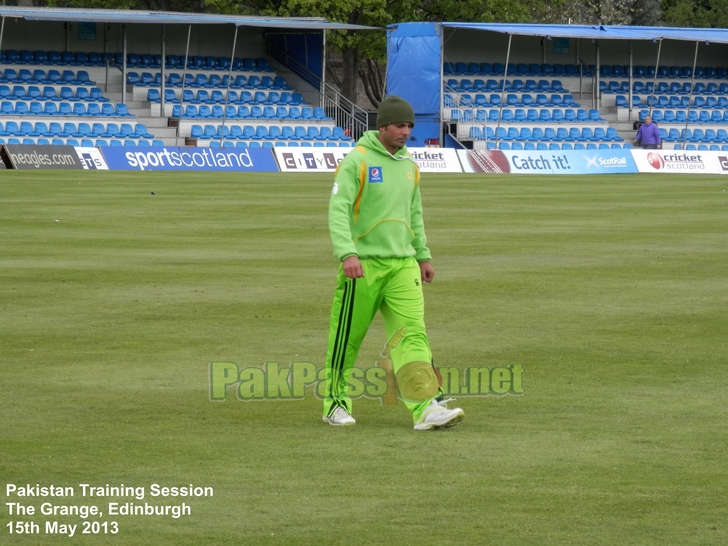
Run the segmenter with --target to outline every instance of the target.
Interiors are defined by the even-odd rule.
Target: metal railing
[[[320,105],[324,110],[327,116],[333,119],[336,125],[342,128],[355,142],[368,128],[368,115],[366,111],[345,97],[334,87],[325,82],[307,67],[291,56],[286,51],[267,40],[266,47],[267,54],[283,64],[318,89]]]

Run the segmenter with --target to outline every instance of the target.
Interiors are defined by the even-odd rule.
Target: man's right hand
[[[357,256],[349,256],[343,260],[342,265],[343,271],[346,277],[352,279],[357,278],[364,277],[363,269],[360,261]]]

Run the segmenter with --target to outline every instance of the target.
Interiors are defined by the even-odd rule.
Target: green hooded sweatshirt
[[[389,153],[378,139],[379,131],[367,131],[359,140],[355,148],[342,160],[337,169],[329,206],[329,228],[335,255],[340,261],[354,254],[361,259],[372,258],[401,258],[414,256],[418,262],[429,261],[431,257],[426,243],[419,186],[420,176],[418,167],[404,146],[393,155]]]

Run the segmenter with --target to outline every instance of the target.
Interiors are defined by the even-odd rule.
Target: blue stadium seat
[[[121,137],[126,138],[138,138],[138,136],[134,133],[134,129],[131,124],[127,123],[122,123],[120,126],[120,133]]]
[[[556,141],[563,142],[565,142],[570,141],[571,137],[569,134],[569,130],[565,127],[559,127],[556,131]],[[579,131],[579,134],[581,134],[581,131]]]
[[[147,95],[147,101],[152,102],[158,103],[161,101],[161,97],[160,92],[158,89],[153,89],[153,88],[148,90]]]
[[[128,110],[127,106],[124,104],[117,104],[116,107],[116,114],[117,116],[128,117],[135,117]]]
[[[233,81],[231,82],[230,87],[236,89],[240,89],[248,86],[248,80],[246,76],[244,75],[237,75]]]
[[[147,129],[145,125],[141,123],[137,123],[134,127],[134,131],[135,135],[139,138],[148,138],[150,139],[154,137],[154,135],[150,134]]]
[[[12,90],[12,94],[9,98],[16,100],[22,100],[26,98],[26,88],[21,85],[15,85]]]
[[[28,136],[34,137],[41,136],[35,129],[32,123],[27,121],[21,121],[19,128],[21,134]]]
[[[98,102],[109,102],[110,99],[103,96],[103,91],[97,87],[92,87],[89,95],[91,100]]]
[[[93,133],[90,125],[85,122],[78,123],[77,132],[71,135],[77,138],[86,138],[93,137]]]
[[[27,103],[23,101],[19,101],[15,103],[15,109],[14,111],[15,115],[19,115],[23,116],[29,114],[29,108]]]
[[[531,131],[531,137],[529,140],[533,141],[531,142],[536,142],[540,140],[544,140],[545,138],[543,129],[540,127],[534,127]]]
[[[268,128],[268,134],[265,138],[267,139],[272,140],[278,139],[281,135],[281,130],[280,126],[275,125]]]
[[[43,103],[35,101],[29,104],[29,114],[32,115],[45,115],[43,107]]]
[[[693,130],[692,135],[691,137],[687,139],[688,141],[693,142],[701,142],[703,141],[705,136],[704,133],[703,129],[698,128]]]
[[[314,114],[314,118],[318,120],[327,120],[331,119],[326,114],[324,109],[320,107],[315,107],[313,112]]]

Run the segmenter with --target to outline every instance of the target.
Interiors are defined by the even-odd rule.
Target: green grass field
[[[231,387],[226,402],[210,402],[208,363],[228,360],[242,368],[300,361],[323,366],[335,267],[325,222],[331,175],[6,172],[0,181],[0,486],[0,544],[228,544],[547,545],[728,545],[727,367],[728,176],[594,176],[590,177],[423,175],[423,198],[436,278],[426,289],[428,330],[437,365],[461,368],[524,365],[524,395],[458,397],[467,418],[458,428],[435,432],[415,432],[407,410],[364,398],[354,402],[355,427],[339,429],[321,423],[319,402],[312,393],[297,401],[240,401]],[[41,505],[97,505],[105,516],[88,521],[117,522],[117,534],[82,534],[82,517],[41,514]],[[109,502],[191,506],[189,516],[108,516]],[[145,487],[146,498],[82,498],[79,484]],[[6,484],[75,487],[73,498],[9,497]],[[212,498],[149,497],[154,485],[213,487]],[[372,366],[385,341],[381,319],[377,319],[360,354],[359,367]],[[46,521],[80,525],[72,538],[45,533]],[[36,508],[34,515],[10,515],[8,502]],[[39,524],[39,534],[17,535],[17,522]]]

